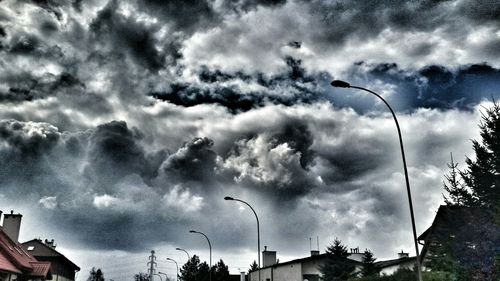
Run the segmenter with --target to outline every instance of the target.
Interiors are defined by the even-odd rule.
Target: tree
[[[229,276],[230,276],[229,272],[228,267],[223,261],[221,258],[220,260],[217,264],[212,267],[212,280],[217,281],[225,281],[229,280]]]
[[[139,272],[139,273],[134,275],[134,281],[149,281],[149,275],[145,273]]]
[[[197,267],[196,281],[209,281],[210,279],[209,274],[211,273],[209,265],[204,261],[204,262],[199,264],[198,269]]]
[[[259,267],[256,261],[254,260],[250,265],[250,267],[248,271],[248,274],[253,271],[257,270]]]
[[[378,276],[380,271],[375,265],[376,258],[375,258],[373,254],[370,250],[366,249],[364,252],[362,259],[363,266],[362,271],[362,275],[363,277],[372,276]]]
[[[339,239],[335,238],[334,243],[327,247],[326,252],[328,255],[324,265],[319,268],[323,276],[323,281],[328,281],[347,280],[353,276],[353,272],[355,268],[354,263],[348,259],[349,254],[347,250],[347,247],[343,245]]]
[[[476,199],[473,195],[470,189],[463,182],[460,178],[460,172],[458,168],[458,163],[454,162],[452,153],[450,153],[451,161],[447,165],[449,169],[449,174],[445,175],[445,180],[443,184],[445,190],[448,194],[448,196],[443,195],[446,204],[450,206],[471,206],[475,205]]]
[[[432,263],[433,267],[457,273],[458,280],[497,280],[500,250],[498,246],[500,242],[500,104],[494,101],[492,106],[484,110],[479,126],[481,139],[472,141],[475,158],[473,159],[466,157],[466,169],[461,171],[457,169],[457,165],[453,161],[448,165],[450,172],[446,177],[445,190],[449,196],[444,199],[449,206],[461,206],[467,208],[461,218],[463,222],[460,229],[451,238],[450,234],[442,241],[439,249],[435,249]]]
[[[91,272],[90,270],[89,278],[88,276],[87,281],[104,281],[105,279],[103,273],[99,267],[96,271],[95,267],[92,267]]]
[[[198,256],[197,255],[193,255],[181,268],[180,270],[180,274],[179,279],[183,281],[195,281],[196,278],[198,274],[198,269],[200,265],[200,261]]]

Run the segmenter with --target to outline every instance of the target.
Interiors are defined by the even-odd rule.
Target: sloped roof
[[[0,271],[5,271],[18,274],[21,274],[21,271],[14,266],[4,254],[0,251]]]
[[[33,270],[30,274],[30,276],[37,277],[43,277],[47,279],[52,279],[52,276],[50,270],[51,263],[49,262],[31,262],[31,263]]]
[[[32,266],[31,266],[30,262],[36,262],[37,260],[23,249],[19,243],[15,242],[9,238],[7,234],[3,230],[0,226],[0,250],[6,259],[19,270],[24,272],[24,270],[28,272],[32,270]]]
[[[331,254],[325,253],[322,254],[310,256],[303,258],[296,259],[281,263],[278,263],[264,267],[260,268],[260,269],[264,269],[268,268],[281,266],[296,263],[302,263],[311,261],[324,259],[328,258]],[[354,264],[358,265],[362,264],[361,262],[351,259],[348,258],[346,259]],[[259,269],[257,269],[253,271],[258,271]]]
[[[47,245],[40,240],[38,239],[34,239],[29,241],[28,241],[21,244],[21,245],[25,250],[31,254],[36,257],[58,257],[62,259],[71,266],[74,270],[79,271],[81,267],[79,267],[66,257],[62,254],[56,250],[54,248]],[[35,248],[32,250],[28,251],[28,247],[29,247],[32,246]]]
[[[398,265],[404,263],[410,262],[414,262],[416,261],[416,257],[414,256],[412,257],[401,258],[395,259],[382,261],[376,262],[374,263],[376,267],[381,268],[381,269],[384,268],[391,266]]]

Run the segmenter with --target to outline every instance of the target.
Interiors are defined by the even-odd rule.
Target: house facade
[[[50,267],[50,262],[40,261],[23,249],[20,243],[17,241],[19,233],[22,215],[11,212],[10,214],[5,214],[3,217],[3,223],[0,227],[0,281],[39,281],[50,280],[52,277]],[[0,217],[2,213],[0,210]]]
[[[24,250],[34,256],[37,260],[42,261],[50,262],[52,275],[52,280],[57,281],[71,281],[75,280],[75,275],[80,269],[79,267],[66,257],[62,254],[56,250],[56,246],[53,240],[49,241],[49,240],[42,241],[41,239],[34,239],[29,241],[28,241],[21,244]]]

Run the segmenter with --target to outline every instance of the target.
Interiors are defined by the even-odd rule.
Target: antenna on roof
[[[313,238],[309,237],[310,247],[310,251],[312,251],[312,241],[311,243],[312,239]]]
[[[319,244],[319,236],[317,236],[317,250],[320,251]]]

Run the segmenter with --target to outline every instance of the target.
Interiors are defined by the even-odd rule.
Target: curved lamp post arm
[[[176,265],[177,272],[176,276],[176,280],[178,280],[179,270],[178,264],[174,259],[168,258],[166,259],[169,260],[175,263]]]
[[[209,247],[210,257],[210,263],[209,274],[209,278],[211,281],[212,273],[211,275],[212,269],[212,248],[211,243],[208,237],[204,233],[197,231],[191,230],[188,232],[193,233],[197,233],[203,235],[206,239],[208,243]]]
[[[261,254],[260,253],[260,227],[259,220],[258,216],[256,212],[250,204],[245,201],[240,199],[227,196],[223,199],[227,200],[231,200],[236,201],[243,203],[249,207],[253,212],[255,216],[257,224],[257,235],[258,249],[257,254],[258,252],[258,260],[259,274],[259,281],[260,281],[260,270],[261,266],[260,259]]]
[[[157,273],[160,274],[165,275],[166,279],[164,280],[168,281],[168,277],[166,273],[160,272]]]
[[[335,80],[330,83],[334,87],[349,88],[353,88],[365,91],[370,93],[374,95],[382,101],[389,109],[395,122],[397,129],[400,145],[405,177],[407,193],[410,211],[410,214],[414,239],[414,243],[416,254],[417,275],[419,281],[423,280],[422,279],[421,272],[421,268],[418,244],[413,206],[410,186],[407,166],[402,137],[401,131],[398,120],[394,111],[387,101],[378,94],[368,89],[361,87],[353,86],[346,82],[338,80]]]
[[[180,248],[176,248],[176,250],[185,252],[188,258],[188,262],[190,260],[190,256],[188,252],[184,249]]]
[[[160,277],[160,281],[163,281],[161,275],[154,273],[156,274],[152,274],[158,276]],[[167,280],[166,279],[166,281],[167,281]]]

